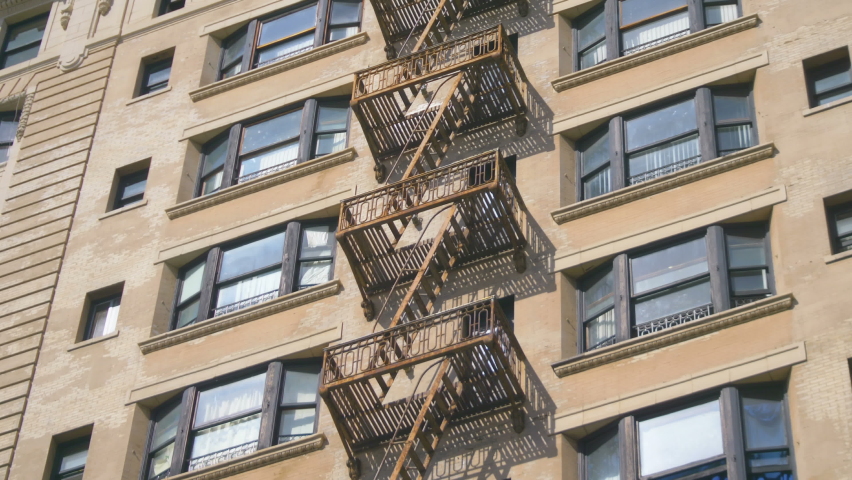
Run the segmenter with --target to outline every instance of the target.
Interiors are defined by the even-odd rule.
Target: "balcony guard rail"
[[[630,186],[652,180],[696,165],[702,162],[702,157],[699,155],[681,160],[629,177],[628,182]]]
[[[672,315],[659,319],[633,326],[636,332],[636,336],[638,337],[664,330],[675,326],[693,321],[710,315],[714,312],[711,304],[706,305],[694,308]]]
[[[247,455],[257,451],[258,441],[250,442],[212,453],[196,458],[190,460],[188,471],[194,471]]]
[[[274,290],[265,293],[216,308],[215,307],[213,316],[216,317],[230,313],[267,301],[277,298],[278,294],[278,290]]]

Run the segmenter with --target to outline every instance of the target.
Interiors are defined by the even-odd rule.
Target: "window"
[[[228,244],[214,248],[180,270],[172,324],[172,328],[181,328],[214,317],[234,312],[285,294],[329,281],[333,276],[334,253],[334,232],[336,220],[292,222],[285,227],[265,232]]]
[[[18,124],[19,114],[16,110],[15,112],[4,112],[0,113],[0,166],[9,160],[9,152],[16,138]]]
[[[850,60],[847,48],[838,51],[830,52],[824,56],[820,56],[805,63],[809,94],[811,107],[823,105],[852,95],[852,73],[850,73]],[[819,64],[813,66],[815,62]]]
[[[361,11],[361,1],[343,0],[334,0],[327,2],[306,4],[268,17],[254,20],[224,40],[220,62],[219,78],[222,79],[308,51],[325,43],[342,39],[356,34],[360,31]]]
[[[140,87],[139,96],[144,95],[164,89],[168,86],[173,59],[172,57],[154,62],[152,62],[144,65],[142,79]]]
[[[574,23],[574,46],[575,70],[582,70],[619,56],[632,54],[703,29],[736,19],[741,16],[741,7],[738,0],[604,0],[600,5],[577,19]],[[607,22],[618,27],[610,32],[606,29]]]
[[[637,184],[693,166],[703,161],[730,154],[757,144],[753,103],[749,87],[731,87],[701,88],[688,96],[668,101],[641,111],[613,118],[605,125],[580,140],[577,145],[578,161],[578,198],[585,200],[628,186]]]
[[[852,202],[839,205],[828,208],[829,223],[832,245],[832,252],[836,254],[847,251],[852,251]]]
[[[713,313],[744,305],[769,296],[774,293],[767,224],[761,223],[714,226],[652,247],[621,254],[583,277],[579,283],[580,296],[579,317],[582,324],[579,347],[581,353],[610,345],[633,337],[642,336],[705,317]]]
[[[120,176],[118,182],[113,206],[113,210],[125,207],[133,204],[142,201],[147,182],[148,169]]]
[[[730,477],[758,480],[793,480],[794,464],[787,417],[786,395],[780,386],[770,385],[727,387],[717,392],[661,409],[657,408],[627,416],[582,441],[580,457],[582,480],[609,480],[624,479],[659,480],[666,479],[721,480]],[[621,465],[622,452],[638,459],[637,465],[630,463]]]
[[[210,194],[227,187],[248,181],[289,168],[305,161],[342,150],[346,147],[348,136],[349,112],[348,101],[341,99],[310,99],[301,106],[235,125],[205,144],[202,149],[202,157],[196,190],[197,196]]]
[[[320,363],[315,361],[289,363],[273,362],[264,370],[234,376],[185,390],[179,399],[167,403],[152,412],[143,475],[146,480],[159,480],[187,471],[193,471],[246,455],[273,445],[316,433]],[[188,425],[184,430],[179,425]]]
[[[159,7],[157,16],[165,15],[166,14],[184,8],[185,4],[185,0],[161,0]]]
[[[16,24],[9,25],[4,43],[2,57],[2,68],[6,68],[17,64],[22,63],[34,58],[38,55],[41,43],[47,23],[49,14],[44,14],[29,19]]]
[[[117,320],[120,308],[121,295],[119,294],[91,302],[86,327],[84,334],[84,340],[96,338],[111,334],[116,331]]]
[[[87,437],[63,443],[57,446],[51,477],[51,480],[82,480],[84,471],[87,460],[90,439],[87,435]]]

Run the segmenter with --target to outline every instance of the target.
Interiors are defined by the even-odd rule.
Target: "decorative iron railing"
[[[633,326],[637,337],[638,337],[664,330],[678,325],[686,323],[711,315],[713,311],[712,305],[708,304],[703,306],[694,308],[656,320]]]
[[[214,310],[214,317],[224,315],[236,311],[276,298],[278,295],[278,290],[275,290],[236,302],[219,307]]]
[[[274,173],[291,168],[297,164],[297,161],[293,160],[293,161],[286,162],[276,165],[254,172],[244,175],[238,178],[237,183],[242,183]]]
[[[455,308],[348,342],[326,348],[324,353],[323,386],[344,380],[369,374],[379,369],[405,366],[450,354],[455,350],[474,341],[493,335],[510,365],[512,372],[520,375],[522,366],[518,357],[519,347],[507,330],[507,322],[496,300],[490,299]]]
[[[339,232],[377,220],[411,214],[413,210],[423,206],[434,207],[440,202],[445,203],[474,189],[485,186],[498,186],[510,202],[509,209],[516,214],[518,209],[510,173],[501,159],[499,152],[495,150],[434,170],[407,179],[357,196],[346,199],[342,202],[342,214],[339,221]]]
[[[672,173],[691,167],[700,163],[702,161],[701,156],[694,156],[651,170],[629,177],[629,185],[635,185],[647,181]]]
[[[588,347],[585,351],[590,351],[606,347],[612,345],[616,343],[616,337],[617,336],[613,335],[592,346]]]
[[[689,28],[653,40],[624,50],[622,55],[627,55],[645,50],[678,38],[688,35],[690,32]]]
[[[750,304],[767,297],[769,295],[754,295],[756,296],[742,297],[733,297],[733,307],[738,307]]]
[[[258,443],[257,441],[253,441],[203,456],[191,459],[189,463],[188,471],[193,471],[218,464],[229,460],[237,458],[256,452]]]

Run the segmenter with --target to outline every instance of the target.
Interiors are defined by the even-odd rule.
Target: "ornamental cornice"
[[[340,292],[342,285],[338,279],[282,296],[235,312],[210,319],[185,327],[164,333],[138,343],[143,354],[147,354],[170,347],[184,343],[284,311],[304,305],[335,295]]]
[[[293,167],[252,180],[226,188],[210,195],[195,198],[168,208],[165,211],[169,219],[173,220],[207,208],[211,207],[284,183],[345,163],[352,161],[358,156],[353,146],[344,150],[301,163]]]
[[[757,26],[759,19],[758,14],[753,14],[744,17],[696,32],[645,50],[604,62],[595,66],[565,75],[551,82],[553,89],[559,92],[581,85],[678,53]]]
[[[552,364],[553,372],[559,377],[564,377],[680,343],[702,336],[784,311],[792,309],[794,302],[794,296],[790,293],[770,297],[739,307],[731,309],[661,331],[639,337],[586,353]]]
[[[190,98],[196,102],[216,95],[298,67],[338,53],[364,44],[370,39],[365,31],[352,36],[317,47],[307,52],[290,57],[277,62],[236,75],[227,79],[221,80],[189,92]]]
[[[321,432],[315,434],[258,451],[254,453],[218,464],[191,472],[187,472],[170,477],[171,480],[218,480],[256,469],[319,450],[323,448],[327,442],[326,436]]]
[[[776,151],[772,142],[752,147],[715,159],[642,183],[610,192],[603,195],[566,206],[551,212],[552,219],[558,224],[562,224],[666,191],[738,168],[759,161],[772,157]]]

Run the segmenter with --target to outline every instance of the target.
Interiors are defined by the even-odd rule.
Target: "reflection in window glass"
[[[360,29],[360,23],[361,1],[343,0],[335,0],[331,2],[331,13],[329,23],[328,40],[331,41],[339,40],[357,34]]]
[[[261,414],[258,413],[247,417],[234,420],[199,431],[194,435],[190,457],[194,459],[239,446],[255,442],[259,439],[260,421]]]
[[[840,252],[852,250],[852,208],[847,208],[836,211],[833,215],[834,226],[837,237],[836,242],[837,246],[836,250]]]
[[[47,14],[15,24],[10,25],[7,31],[5,44],[2,57],[2,68],[9,67],[35,58],[38,54],[45,30],[48,18]]]
[[[242,153],[250,152],[265,147],[290,139],[297,138],[299,134],[302,110],[300,109],[295,111],[281,115],[256,123],[245,128],[243,140],[240,151]]]
[[[635,324],[638,325],[696,308],[711,304],[710,278],[688,283],[653,295],[647,296],[637,300],[634,307],[635,313]]]
[[[270,63],[312,49],[314,45],[314,33],[317,17],[317,4],[261,23],[257,52],[257,61],[258,66]]]
[[[784,417],[783,398],[782,394],[768,395],[744,395],[742,399],[743,419],[745,434],[746,449],[759,449],[777,447],[785,447],[787,443],[786,427]]]
[[[583,199],[590,199],[611,191],[611,178],[609,165],[610,161],[610,140],[608,131],[604,131],[598,138],[593,137],[590,143],[580,150],[580,159],[583,189]]]
[[[620,462],[618,438],[616,431],[592,451],[586,455],[586,480],[620,480]]]
[[[621,18],[620,24],[623,26],[641,21],[647,18],[665,13],[669,11],[681,8],[686,7],[686,0],[620,0]]]
[[[690,99],[628,120],[625,125],[628,150],[632,150],[689,132],[697,129],[697,124],[694,99]]]
[[[634,294],[640,293],[708,272],[706,243],[704,238],[700,237],[655,251],[632,259],[633,289]]]
[[[611,268],[587,288],[583,294],[583,298],[585,310],[586,348],[591,349],[615,337],[614,294],[613,272]]]
[[[705,25],[708,27],[735,20],[739,17],[738,7],[736,2],[728,4],[714,5],[707,5],[705,8]]]
[[[264,388],[265,372],[257,375],[219,386],[200,392],[195,417],[195,425],[202,425],[243,412],[261,408]]]
[[[579,63],[580,69],[587,68],[599,64],[607,59],[606,40],[605,36],[606,28],[604,9],[591,12],[577,22],[577,30]]]
[[[639,438],[640,468],[642,475],[648,475],[668,470],[680,466],[715,457],[724,454],[723,448],[720,409],[718,399],[709,402],[638,422]]]
[[[223,254],[219,277],[220,281],[235,277],[246,273],[256,271],[262,268],[281,263],[283,254],[285,233],[282,232],[227,250]]]
[[[689,15],[687,11],[683,11],[663,18],[622,31],[622,46],[623,54],[626,55],[643,50],[689,33],[690,27]]]

